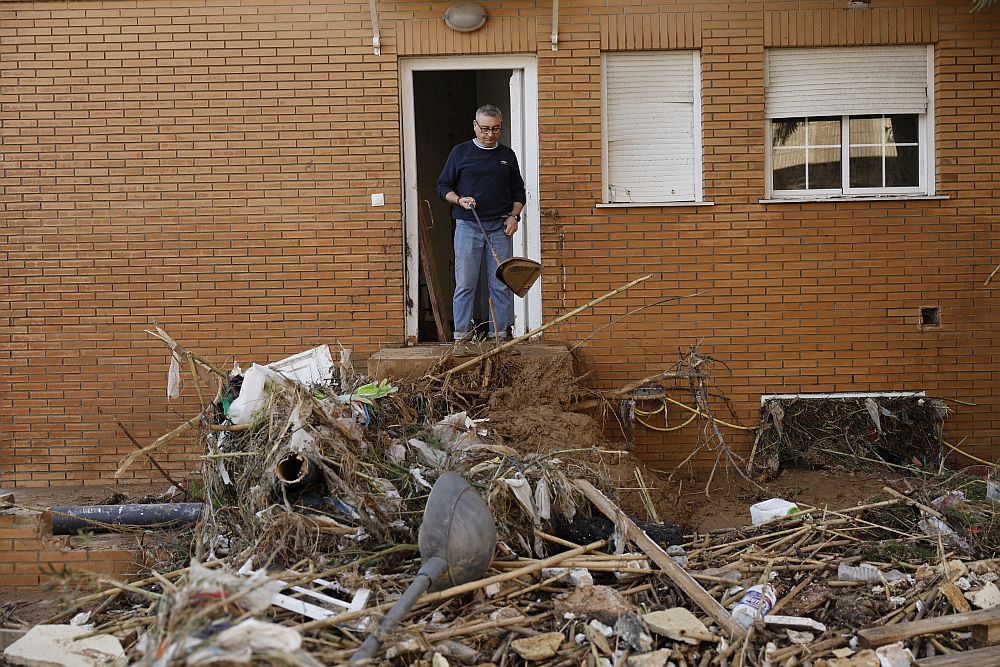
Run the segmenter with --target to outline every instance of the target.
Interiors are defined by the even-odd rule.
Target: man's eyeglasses
[[[474,120],[475,123],[479,130],[485,134],[499,134],[502,129],[502,125],[498,125],[493,127],[485,127],[480,124]]]

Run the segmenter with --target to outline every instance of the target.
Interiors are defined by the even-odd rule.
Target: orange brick
[[[146,6],[131,9],[101,0],[50,13],[20,2],[3,11],[4,50],[5,168],[0,178],[3,242],[0,260],[0,364],[0,477],[17,488],[105,483],[133,447],[107,421],[125,405],[132,435],[147,444],[197,410],[191,385],[173,405],[163,397],[164,351],[142,332],[151,320],[168,321],[177,340],[211,359],[273,360],[326,341],[352,347],[358,364],[381,346],[401,344],[404,332],[399,60],[409,56],[519,53],[536,57],[538,81],[539,210],[530,213],[541,229],[544,315],[548,319],[645,272],[655,279],[546,333],[576,343],[630,310],[663,298],[709,290],[702,298],[677,300],[624,319],[593,336],[579,350],[595,387],[615,387],[662,370],[692,343],[727,364],[715,379],[742,421],[753,424],[764,392],[923,389],[940,396],[976,399],[949,418],[946,430],[966,438],[970,453],[995,457],[1000,435],[991,418],[1000,408],[1000,375],[991,371],[1000,319],[996,290],[982,285],[1000,251],[994,230],[1000,198],[998,19],[992,13],[891,0],[860,13],[817,4],[732,2],[682,6],[659,0],[577,0],[560,18],[558,51],[548,44],[550,14],[493,2],[486,27],[468,35],[447,31],[434,8],[402,3],[387,7],[399,29],[386,33],[381,57],[371,53],[368,9],[354,2],[324,5],[331,19],[320,36],[295,35],[283,5],[232,18],[217,7]],[[948,200],[765,204],[764,56],[766,48],[898,44],[934,44],[937,188]],[[713,207],[595,208],[603,192],[601,52],[638,49],[696,50],[700,53],[704,190]],[[668,466],[682,461],[698,440],[694,427],[665,436],[640,431],[642,457]],[[53,549],[57,543],[28,544],[47,529],[14,524],[0,514],[0,553]],[[201,447],[193,435],[173,441],[163,452],[164,464],[179,475],[197,468]],[[942,306],[942,329],[921,331],[911,318],[926,303]],[[124,477],[161,483],[157,472],[141,460]],[[734,433],[730,445],[745,455],[753,440]],[[385,193],[386,207],[369,207],[372,192]],[[696,459],[695,468],[712,469],[711,455]],[[74,57],[86,40],[87,59]]]

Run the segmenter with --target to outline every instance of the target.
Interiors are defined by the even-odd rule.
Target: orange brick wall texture
[[[645,303],[705,291],[702,295],[648,308],[600,331],[579,350],[597,384],[613,387],[666,368],[693,343],[727,365],[716,367],[717,383],[744,424],[756,421],[761,393],[918,390],[975,404],[957,405],[946,433],[976,454],[993,457],[999,446],[996,290],[983,282],[1000,258],[996,225],[1000,198],[1000,9],[972,15],[966,1],[874,3],[871,10],[847,11],[845,2],[685,3],[572,0],[559,4],[559,50],[550,50],[551,6],[548,2],[484,2],[491,18],[481,32],[462,36],[441,27],[446,2],[378,3],[383,52],[374,55],[368,3],[139,2],[0,2],[0,127],[3,143],[0,344],[0,482],[10,487],[106,482],[132,446],[112,422],[117,415],[143,444],[194,414],[191,384],[179,405],[165,401],[167,352],[143,330],[156,321],[184,345],[220,363],[272,360],[325,342],[351,347],[356,359],[404,341],[403,243],[399,76],[401,58],[417,55],[526,52],[537,56],[544,315],[547,319],[646,272],[654,279],[551,332],[554,339],[578,340]],[[936,190],[948,199],[766,204],[765,197],[764,52],[769,45],[935,44]],[[715,206],[597,209],[601,188],[601,49],[696,48],[701,52],[705,199]],[[659,468],[671,467],[691,452],[694,431],[642,437],[638,453]],[[171,471],[189,470],[198,447],[191,439],[167,447],[158,457]],[[941,306],[942,327],[921,330],[917,315],[920,305]],[[126,473],[126,479],[155,479],[144,462]],[[731,432],[732,446],[748,452],[749,436]],[[371,192],[385,192],[386,206],[370,207]],[[706,452],[694,465],[708,470],[715,458]]]
[[[0,590],[29,589],[37,590],[40,585],[61,583],[60,578],[65,575],[75,582],[85,586],[95,584],[101,576],[120,577],[135,574],[137,555],[128,551],[115,549],[95,550],[72,545],[69,536],[53,536],[51,513],[18,509],[0,510],[0,551],[3,555],[0,565]]]

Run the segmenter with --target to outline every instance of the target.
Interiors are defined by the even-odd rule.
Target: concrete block
[[[90,633],[86,628],[68,625],[37,625],[5,649],[2,655],[9,664],[30,667],[123,667],[128,663],[123,647],[117,638],[109,635],[100,635],[78,640],[74,638]]]
[[[368,375],[374,379],[417,379],[428,373],[454,346],[450,344],[431,343],[401,348],[383,348],[368,358]],[[572,356],[567,354],[568,346],[560,342],[533,342],[519,344],[510,349],[527,358],[546,358],[555,361],[562,360],[571,366],[573,362]],[[473,346],[464,354],[452,357],[442,370],[446,370],[490,350],[494,344],[490,342],[485,342],[478,346]]]

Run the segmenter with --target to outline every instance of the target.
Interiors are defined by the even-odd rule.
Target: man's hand
[[[457,203],[459,205],[468,210],[476,207],[476,200],[472,197],[467,196],[463,197],[459,197]]]
[[[518,227],[518,222],[514,215],[509,215],[505,221],[505,233],[507,236],[511,236],[517,231]]]

